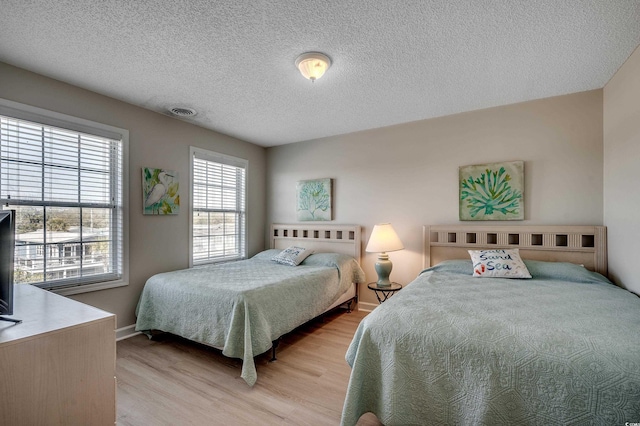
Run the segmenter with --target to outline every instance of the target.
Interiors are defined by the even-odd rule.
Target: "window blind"
[[[0,201],[4,206],[17,211],[15,270],[14,277],[16,283],[30,283],[47,288],[58,288],[121,279],[123,272],[123,144],[120,140],[36,122],[0,115]]]
[[[246,173],[248,161],[198,149],[192,151],[192,264],[196,264],[243,259],[246,255]]]

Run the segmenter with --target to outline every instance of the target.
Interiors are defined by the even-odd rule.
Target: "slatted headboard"
[[[347,254],[353,257],[360,262],[361,260],[361,229],[360,225],[310,224],[272,224],[270,232],[270,248],[284,249],[292,245],[299,246],[312,249],[317,252],[333,252]]]
[[[522,259],[569,262],[584,265],[587,269],[607,275],[607,255],[606,226],[514,226],[432,225],[423,227],[423,238],[424,246],[423,267],[428,267],[449,259],[469,259],[468,249],[500,249],[519,248]]]

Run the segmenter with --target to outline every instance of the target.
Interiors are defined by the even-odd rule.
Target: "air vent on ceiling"
[[[194,109],[183,107],[171,107],[170,106],[169,111],[172,115],[180,117],[192,117],[196,115],[197,115],[197,113]]]

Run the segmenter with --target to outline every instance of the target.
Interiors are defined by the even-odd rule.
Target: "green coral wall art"
[[[524,165],[523,161],[506,162],[464,166],[459,168],[459,217],[461,221],[482,220],[524,220]]]
[[[178,172],[169,170],[142,167],[143,203],[143,213],[147,215],[175,215],[179,213],[180,202],[179,193],[179,183]]]
[[[332,220],[332,184],[331,179],[306,180],[297,182],[297,219],[300,221],[328,221]]]

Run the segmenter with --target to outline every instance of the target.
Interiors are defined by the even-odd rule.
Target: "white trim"
[[[119,287],[127,286],[129,282],[122,279],[119,280],[100,282],[88,284],[83,284],[71,287],[55,288],[47,288],[47,290],[60,295],[66,296],[85,293]]]
[[[122,145],[122,248],[123,255],[122,262],[122,277],[118,280],[101,282],[54,290],[55,288],[48,289],[58,294],[69,295],[83,293],[128,285],[129,281],[129,151],[129,130],[80,118],[0,98],[0,114],[24,120],[33,121],[44,124],[121,141]]]
[[[135,324],[131,324],[131,325],[119,328],[115,330],[116,340],[117,341],[119,341],[133,337],[137,335],[142,334],[140,331],[135,331]]]
[[[373,303],[363,302],[359,301],[358,304],[358,311],[368,312],[372,312],[375,308],[379,306],[379,304]]]
[[[30,121],[52,126],[111,139],[119,140],[124,138],[128,141],[129,134],[128,130],[60,113],[0,98],[0,115],[4,115],[19,119]]]
[[[247,159],[245,159],[229,155],[218,153],[214,151],[209,150],[192,146],[190,146],[190,158],[196,157],[201,159],[224,164],[236,167],[241,168],[247,169],[249,163]]]

